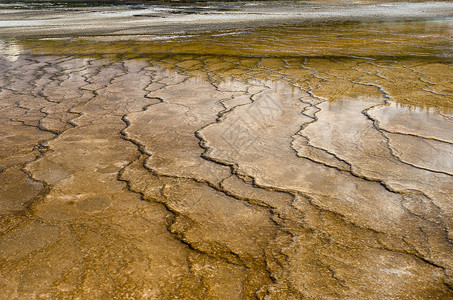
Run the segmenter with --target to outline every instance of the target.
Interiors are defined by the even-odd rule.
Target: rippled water
[[[219,30],[133,35],[114,35],[11,37],[0,40],[0,251],[0,288],[5,299],[41,298],[226,299],[309,299],[332,298],[373,299],[448,299],[452,297],[453,153],[452,17],[422,19],[290,22],[264,26],[246,25]]]

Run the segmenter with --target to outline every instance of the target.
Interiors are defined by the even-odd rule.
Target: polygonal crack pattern
[[[62,299],[73,298],[96,299],[318,299],[322,298],[391,299],[445,299],[453,297],[453,164],[453,98],[444,91],[451,89],[436,71],[452,72],[451,64],[389,60],[311,58],[305,57],[287,59],[197,55],[128,56],[120,55],[19,55],[16,60],[0,59],[2,70],[0,74],[0,169],[0,290],[2,299]]]

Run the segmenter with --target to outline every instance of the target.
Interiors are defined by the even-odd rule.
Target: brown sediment
[[[101,41],[101,36],[90,39],[28,39],[15,41],[22,54],[1,57],[0,84],[1,151],[0,164],[0,288],[5,299],[41,298],[228,299],[304,299],[334,298],[447,299],[453,297],[452,222],[453,218],[452,113],[451,59],[444,55],[445,48],[433,48],[433,41],[406,34],[416,27],[423,31],[421,35],[436,35],[440,46],[449,44],[444,26],[416,21],[392,29],[399,34],[386,38],[390,49],[379,49],[383,42],[373,41],[361,49],[346,50],[363,42],[365,33],[385,27],[387,23],[361,28],[356,24],[325,24],[326,41],[319,37],[311,44],[296,41],[316,25],[271,27],[245,31],[246,35],[200,34],[190,39],[159,41]],[[355,29],[347,39],[343,35],[351,29]]]

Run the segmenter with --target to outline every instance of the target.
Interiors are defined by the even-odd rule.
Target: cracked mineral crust
[[[420,20],[369,22],[318,22],[239,28],[195,33],[189,37],[169,36],[143,41],[144,36],[34,37],[0,40],[0,299],[453,299],[453,66],[451,47],[452,20],[441,18],[435,22]]]

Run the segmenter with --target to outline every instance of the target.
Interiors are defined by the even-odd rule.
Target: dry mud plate
[[[453,7],[447,3],[411,4],[387,4],[286,6],[287,18],[283,7],[242,5],[215,8],[131,7],[19,10],[8,7],[0,9],[0,113],[0,299],[453,299],[453,53],[452,49]],[[407,10],[395,19],[395,5],[402,5]],[[255,16],[255,23],[243,23],[244,15]],[[376,15],[376,11],[387,11],[391,19]],[[101,27],[107,18],[117,27]],[[188,28],[199,23],[198,30]],[[272,24],[261,23],[268,18]]]

